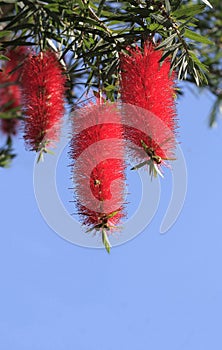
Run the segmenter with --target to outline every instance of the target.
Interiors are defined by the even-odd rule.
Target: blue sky
[[[209,94],[203,93],[196,97],[186,88],[186,95],[178,101],[178,110],[180,130],[179,140],[186,160],[188,176],[188,187],[186,199],[182,212],[173,227],[164,235],[159,233],[160,225],[168,205],[171,193],[171,178],[169,173],[161,183],[161,197],[158,211],[149,226],[135,238],[125,244],[113,248],[109,256],[105,250],[84,248],[70,243],[58,236],[47,224],[42,217],[37,205],[33,189],[33,173],[34,155],[24,150],[22,140],[15,141],[19,154],[10,169],[0,169],[1,219],[0,269],[1,281],[0,318],[0,347],[5,350],[71,350],[75,349],[82,350],[121,350],[125,348],[129,350],[197,350],[221,349],[222,295],[221,269],[222,263],[221,246],[222,242],[221,231],[222,127],[220,121],[216,129],[208,129],[208,117],[213,100]],[[58,188],[67,208],[71,210],[69,186],[69,169],[65,168],[63,173],[59,166]],[[132,192],[130,212],[138,204],[141,193],[140,187],[132,176],[129,182],[129,188]],[[147,206],[152,200],[147,193]]]

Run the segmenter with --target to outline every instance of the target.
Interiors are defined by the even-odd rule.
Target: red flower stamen
[[[23,67],[22,78],[23,104],[26,117],[25,126],[25,133],[24,138],[29,149],[36,151],[46,151],[46,147],[51,146],[52,142],[57,141],[61,121],[64,111],[64,87],[65,79],[62,73],[62,69],[55,54],[49,50],[45,52],[41,52],[37,55],[31,54],[26,60]]]
[[[16,135],[18,130],[19,125],[19,121],[17,118],[21,104],[21,91],[19,83],[19,79],[21,72],[21,67],[24,60],[27,54],[27,51],[25,47],[16,47],[18,48],[7,50],[9,51],[5,53],[9,60],[4,63],[2,67],[2,72],[0,76],[0,86],[1,84],[0,93],[0,113],[6,113],[10,114],[10,118],[0,119],[0,128],[3,133],[9,136],[12,135]]]
[[[175,76],[173,72],[170,76],[170,61],[166,60],[160,65],[159,61],[164,53],[160,50],[156,51],[153,44],[146,42],[143,51],[138,47],[128,49],[129,55],[122,54],[120,58],[121,80],[121,97],[123,102],[128,104],[124,106],[125,122],[125,137],[138,147],[132,152],[134,157],[138,158],[145,164],[151,164],[160,165],[163,159],[168,159],[173,157],[175,145],[176,114],[175,109],[175,82],[174,84]]]
[[[123,129],[120,116],[116,108],[111,103],[103,104],[91,105],[82,109],[74,118],[73,127],[73,137],[71,143],[71,149],[70,156],[74,160],[73,175],[75,182],[75,202],[82,222],[89,227],[89,231],[93,230],[100,231],[105,247],[109,252],[110,246],[107,235],[117,226],[124,215],[124,189],[125,173],[124,152]]]

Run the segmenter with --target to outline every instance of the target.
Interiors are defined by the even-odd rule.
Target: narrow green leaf
[[[208,0],[202,0],[202,2],[203,2],[211,8],[213,8],[213,7]]]
[[[216,125],[216,118],[219,106],[221,102],[221,100],[219,99],[217,99],[214,104],[211,111],[209,121],[209,126],[212,127]]]
[[[138,7],[134,8],[129,8],[128,11],[130,13],[136,13],[134,14],[139,15],[145,18],[149,16],[150,15],[150,11],[148,9],[144,8],[141,8]]]
[[[164,27],[158,23],[151,23],[148,27],[149,30],[152,31],[158,31],[156,30],[161,29]]]
[[[185,29],[184,37],[185,35],[185,37],[195,41],[200,42],[205,44],[209,44],[212,45],[213,43],[212,41],[205,37],[195,32],[188,29]]]
[[[173,39],[177,36],[177,33],[176,33],[172,34],[172,35],[168,37],[158,45],[157,49],[163,48],[167,46],[172,43]]]
[[[107,252],[110,253],[111,246],[106,232],[104,228],[102,231],[102,241],[105,247]]]
[[[188,51],[191,58],[194,63],[201,69],[206,72],[208,71],[207,66],[199,60],[193,51],[190,50]]]
[[[9,60],[9,58],[3,55],[0,55],[0,60]]]
[[[192,16],[192,17],[204,11],[205,5],[193,5],[189,6],[185,5],[186,6],[181,7],[175,11],[173,12],[173,16],[174,16],[178,19],[182,17],[187,17]]]
[[[112,218],[116,215],[118,214],[119,210],[117,210],[113,212],[106,216],[108,219]]]
[[[79,9],[84,9],[85,8],[84,3],[83,1],[79,0],[74,0],[79,4],[77,5],[81,8]]]
[[[6,4],[13,4],[17,2],[14,0],[3,0],[5,1],[1,1],[1,3]]]
[[[11,31],[5,31],[7,30],[3,31],[0,31],[0,38],[5,37],[11,34]]]
[[[59,6],[59,4],[57,3],[54,3],[50,4],[44,5],[45,10],[46,8],[50,10],[55,12],[59,12],[60,11]]]
[[[169,14],[171,10],[170,0],[169,2],[169,0],[165,0],[166,13],[167,12]]]

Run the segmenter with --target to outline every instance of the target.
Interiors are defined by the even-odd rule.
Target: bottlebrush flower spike
[[[127,104],[123,107],[125,118],[125,137],[136,145],[137,149],[132,152],[134,157],[139,158],[142,163],[132,169],[136,169],[146,164],[150,165],[150,172],[155,175],[159,172],[158,168],[164,159],[171,159],[173,156],[175,145],[176,114],[175,109],[175,101],[174,97],[175,93],[175,73],[170,74],[170,61],[166,59],[161,66],[159,62],[163,53],[161,50],[156,51],[152,43],[146,41],[143,52],[139,47],[132,48],[128,48],[128,55],[122,54],[120,57],[121,83],[121,100]]]
[[[62,73],[62,69],[54,53],[50,51],[44,51],[46,52],[41,52],[37,55],[30,54],[24,63],[21,82],[22,84],[23,99],[24,111],[26,116],[25,125],[25,131],[24,138],[29,149],[40,153],[39,160],[42,156],[43,152],[47,152],[47,148],[51,146],[53,142],[57,140],[60,125],[64,110],[64,87],[65,79]]]
[[[4,63],[2,67],[2,72],[0,76],[0,86],[1,84],[0,93],[0,114],[9,113],[11,118],[0,119],[0,128],[3,133],[9,136],[17,134],[19,123],[19,121],[17,117],[20,113],[19,108],[21,105],[21,91],[19,82],[19,78],[21,73],[21,67],[24,60],[27,54],[27,51],[25,47],[16,47],[18,48],[8,50],[5,55],[10,59]]]
[[[110,250],[110,245],[108,237],[118,224],[124,215],[124,196],[125,174],[123,128],[121,122],[120,116],[115,106],[109,103],[101,104],[98,102],[97,104],[88,106],[80,110],[80,112],[74,115],[73,126],[73,137],[71,143],[70,157],[74,160],[73,167],[73,173],[75,193],[75,200],[80,218],[84,225],[88,226],[88,231],[94,230],[101,233],[102,240],[108,253]]]
[[[0,88],[0,99],[1,103],[0,110],[0,114],[9,114],[9,118],[1,118],[0,121],[0,130],[1,130],[3,134],[5,134],[9,136],[14,135],[16,135],[18,130],[19,125],[19,121],[17,117],[19,114],[19,108],[21,104],[21,93],[20,88],[14,81],[10,81],[10,79],[3,76],[0,76],[0,83],[3,87]]]

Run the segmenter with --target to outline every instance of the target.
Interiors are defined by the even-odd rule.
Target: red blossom
[[[123,108],[125,116],[125,137],[138,146],[137,151],[133,152],[136,157],[144,161],[144,159],[153,161],[159,165],[163,159],[172,157],[175,146],[176,113],[175,108],[175,82],[174,84],[175,76],[173,72],[170,76],[170,61],[167,59],[160,65],[159,61],[164,53],[160,50],[156,51],[153,44],[146,42],[143,51],[138,47],[132,48],[128,48],[128,55],[122,54],[120,58],[121,80],[121,97],[123,102],[127,104]]]
[[[25,47],[18,47],[14,49],[11,48],[5,53],[9,60],[4,63],[2,67],[2,72],[0,76],[0,86],[1,84],[0,93],[0,112],[3,113],[16,113],[21,104],[21,91],[19,83],[19,79],[21,72],[21,66],[26,55],[27,55],[27,51]],[[17,132],[19,124],[19,120],[15,117],[8,119],[0,119],[0,128],[3,133],[7,135],[15,135]]]
[[[18,81],[20,76],[21,72],[22,65],[24,61],[27,56],[27,48],[23,46],[19,46],[21,47],[11,48],[6,52],[7,59],[8,58],[9,59],[6,63],[3,70],[3,73],[10,76],[12,81]]]
[[[124,152],[123,129],[120,116],[116,108],[110,103],[103,104],[91,105],[82,109],[74,118],[73,125],[73,137],[71,143],[71,149],[70,156],[74,160],[73,169],[73,176],[75,183],[75,200],[79,215],[84,225],[88,226],[90,230],[94,229],[102,232],[103,241],[108,251],[107,239],[104,242],[104,234],[118,224],[124,215],[124,189],[125,171]]]
[[[9,112],[16,108],[20,107],[21,103],[21,91],[19,86],[16,82],[9,79],[5,79],[5,77],[1,76],[0,81],[0,85],[3,85],[0,89],[0,94],[1,104],[0,108],[2,113]]]
[[[57,140],[58,136],[59,128],[64,111],[64,87],[65,79],[62,73],[62,69],[55,54],[49,50],[45,52],[41,52],[37,55],[30,54],[24,63],[21,81],[22,85],[23,101],[23,106],[26,117],[24,138],[29,149],[37,151],[45,150],[52,142]]]
[[[11,118],[9,119],[1,119],[0,122],[0,126],[2,133],[3,133],[9,136],[10,135],[16,135],[18,130],[19,122],[20,121],[16,118]]]

